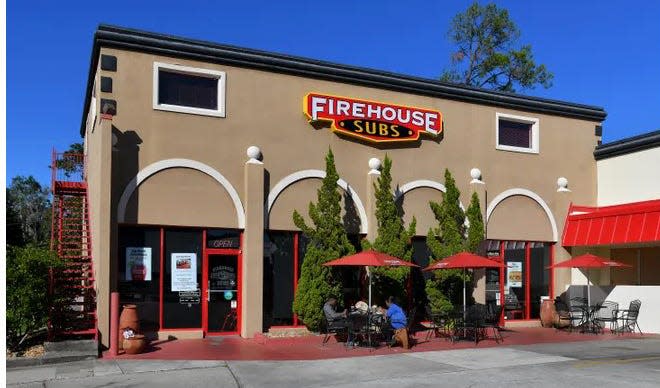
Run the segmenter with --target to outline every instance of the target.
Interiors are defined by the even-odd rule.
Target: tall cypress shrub
[[[427,236],[427,244],[432,254],[431,264],[464,250],[465,242],[465,215],[460,206],[460,193],[450,172],[447,168],[444,175],[446,191],[443,195],[443,203],[430,202],[430,206],[438,223],[437,227],[429,229]],[[462,302],[463,271],[459,269],[443,270],[434,271],[431,277],[426,281],[426,291],[431,309],[435,312],[446,312]]]
[[[381,174],[374,185],[376,202],[377,235],[373,243],[365,239],[362,244],[364,249],[372,249],[411,262],[413,252],[411,240],[416,231],[416,220],[414,216],[407,230],[404,226],[402,215],[395,202],[392,190],[392,177],[391,173],[392,161],[387,155],[384,159]],[[408,267],[375,267],[371,269],[373,276],[374,285],[377,295],[384,297],[391,295],[396,295],[401,299],[405,295],[406,281],[410,271]]]
[[[466,213],[469,224],[469,227],[465,244],[465,250],[469,252],[476,253],[480,244],[484,239],[485,235],[483,218],[480,206],[478,195],[474,192],[471,198],[471,202]]]
[[[318,331],[323,318],[322,306],[329,297],[341,298],[341,283],[331,267],[326,267],[322,265],[331,260],[354,253],[354,248],[349,241],[344,227],[341,220],[341,194],[337,185],[339,176],[336,170],[333,153],[330,149],[325,159],[326,163],[326,175],[322,182],[322,186],[317,192],[318,198],[316,204],[310,202],[308,213],[313,225],[308,226],[301,215],[295,210],[293,214],[293,220],[295,224],[309,239],[293,304],[293,311],[311,331]]]

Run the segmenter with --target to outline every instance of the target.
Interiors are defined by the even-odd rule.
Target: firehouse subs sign
[[[306,95],[303,104],[304,112],[312,123],[324,121],[329,122],[333,131],[372,142],[396,142],[415,141],[419,139],[421,132],[436,136],[442,132],[442,115],[439,111],[343,97],[311,93]]]

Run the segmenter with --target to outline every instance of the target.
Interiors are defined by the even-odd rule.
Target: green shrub
[[[295,224],[310,239],[307,248],[301,270],[301,274],[293,305],[293,311],[311,331],[318,331],[323,319],[323,313],[322,308],[326,300],[331,296],[341,300],[341,282],[334,269],[322,265],[328,261],[354,253],[354,248],[349,241],[343,224],[341,220],[341,195],[337,186],[339,176],[336,169],[332,152],[330,149],[326,157],[326,176],[323,180],[321,188],[317,191],[318,199],[317,204],[309,203],[309,216],[314,226],[308,226],[298,212],[294,210],[293,219]]]
[[[446,192],[442,194],[443,199],[442,203],[430,202],[430,206],[438,223],[437,227],[430,229],[427,235],[427,245],[432,253],[431,264],[464,250],[466,229],[465,224],[465,215],[460,207],[460,192],[457,187],[454,179],[447,168],[444,173]],[[469,281],[469,275],[464,275],[462,270],[458,269],[435,270],[426,283],[426,291],[431,309],[435,312],[446,312],[456,306],[462,305],[462,291],[463,280]],[[459,288],[461,292],[456,292]]]
[[[49,268],[55,268],[59,266],[60,262],[54,253],[46,249],[29,245],[25,247],[19,247],[7,246],[6,278],[6,285],[7,309],[6,313],[7,331],[7,344],[10,349],[14,349],[20,346],[22,341],[36,331],[45,327],[48,320],[48,313],[51,300],[48,292],[49,280]]]
[[[392,161],[386,154],[384,159],[381,174],[374,185],[376,202],[377,235],[373,243],[365,239],[361,241],[363,249],[370,249],[391,255],[409,262],[412,261],[412,239],[415,235],[416,229],[416,220],[414,216],[409,226],[405,229],[402,213],[398,207],[392,194],[392,177],[391,173]],[[410,267],[370,267],[373,278],[373,289],[375,300],[383,300],[390,295],[398,297],[405,306],[407,304],[406,285],[410,272]]]

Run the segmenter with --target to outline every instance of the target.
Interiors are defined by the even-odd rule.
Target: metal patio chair
[[[487,312],[484,321],[483,320],[484,335],[486,335],[489,328],[492,330],[494,339],[495,339],[496,343],[503,342],[503,338],[501,334],[500,328],[500,317],[502,309],[501,306],[493,304],[487,304]]]
[[[609,328],[613,333],[616,323],[616,312],[618,309],[618,303],[610,301],[603,301],[599,309],[594,313],[594,322],[600,332],[604,331],[605,326],[609,324]]]
[[[639,313],[641,306],[641,301],[638,299],[632,301],[629,306],[628,310],[615,310],[616,318],[617,332],[622,334],[626,332],[634,333],[636,328],[638,329],[641,335],[644,335],[637,321]]]
[[[557,329],[563,329],[562,322],[566,322],[569,324],[566,327],[570,333],[577,328],[583,327],[586,322],[588,315],[583,307],[578,304],[574,304],[568,305],[559,297],[555,299],[555,306],[559,317],[559,321]]]
[[[341,325],[334,324],[334,326],[332,322],[328,322],[327,318],[324,316],[322,320],[321,325],[320,332],[325,335],[322,341],[322,346],[325,346],[329,339],[331,335],[345,334],[348,339],[348,332],[349,328],[343,321]]]

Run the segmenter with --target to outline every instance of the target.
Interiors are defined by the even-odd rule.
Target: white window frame
[[[540,138],[539,131],[539,118],[521,116],[496,112],[496,119],[495,127],[496,133],[495,135],[496,139],[496,149],[506,151],[537,154],[539,153],[539,143]],[[499,141],[499,125],[500,119],[528,124],[531,124],[532,133],[531,148],[505,145],[501,145]]]
[[[225,100],[226,72],[208,69],[198,68],[167,63],[158,62],[154,62],[153,67],[153,109],[159,110],[208,116],[221,117],[225,117]],[[159,96],[159,73],[160,69],[168,70],[173,72],[190,75],[217,79],[218,83],[217,94],[218,109],[208,109],[168,104],[159,104],[158,98]]]

